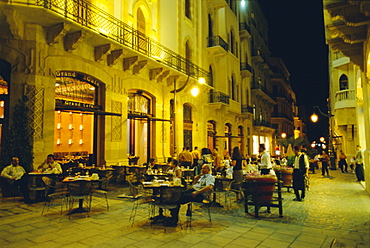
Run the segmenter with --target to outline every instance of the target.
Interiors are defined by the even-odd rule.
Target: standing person
[[[293,187],[296,197],[293,201],[304,201],[305,195],[305,177],[309,178],[308,177],[308,173],[309,163],[308,157],[305,153],[306,149],[302,148],[300,152],[299,147],[295,146],[294,149],[295,157],[293,167],[294,168],[293,175]],[[299,195],[299,190],[301,190],[301,195]]]
[[[348,173],[348,167],[347,160],[346,162],[347,157],[343,151],[341,150],[340,152],[338,165],[339,165],[340,170],[341,168],[342,173]]]
[[[357,145],[356,162],[356,166],[355,171],[357,179],[357,183],[358,182],[364,181],[364,175],[363,162],[363,158],[361,150],[361,146]]]
[[[220,154],[218,152],[218,148],[214,148],[213,151],[213,158],[214,162],[213,160],[214,170],[214,174],[217,174],[217,172],[220,172],[222,168],[221,169],[222,162],[222,158]]]
[[[198,163],[199,158],[200,160],[200,156],[201,156],[197,146],[195,146],[193,151],[191,152],[193,160],[193,163],[192,168],[196,167]]]
[[[192,166],[193,162],[193,158],[191,153],[190,152],[190,147],[185,147],[184,151],[179,154],[179,158],[180,164],[182,167],[188,167]]]
[[[322,162],[321,168],[322,166],[322,175],[325,176],[325,171],[328,177],[329,175],[328,163],[330,159],[330,158],[326,152],[324,151],[323,150],[320,158],[321,164]]]
[[[231,166],[233,166],[233,179],[234,181],[232,187],[237,190],[240,190],[243,179],[243,173],[242,166],[243,158],[240,152],[239,147],[234,147],[233,150],[231,162]],[[241,197],[237,192],[236,197],[237,202]]]
[[[261,153],[261,157],[259,167],[262,175],[263,174],[269,174],[272,167],[270,155],[266,150],[265,144],[260,144],[259,147],[259,152]]]
[[[1,173],[1,177],[6,178],[9,184],[10,184],[16,187],[19,187],[21,191],[24,198],[24,202],[28,204],[32,204],[33,203],[30,199],[29,193],[28,190],[28,177],[25,170],[19,163],[19,158],[17,157],[13,157],[9,166],[5,167]]]
[[[202,163],[200,168],[202,168],[203,163],[204,164],[207,164],[210,168],[211,172],[212,170],[212,160],[213,162],[212,154],[210,150],[211,149],[206,148],[202,148],[201,153],[201,159],[199,159],[203,162]]]
[[[54,156],[53,154],[49,154],[46,159],[38,168],[38,170],[46,173],[55,174],[60,174],[62,173],[62,169],[59,163],[55,161]]]

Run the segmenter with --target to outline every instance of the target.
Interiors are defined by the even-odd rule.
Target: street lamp
[[[330,105],[328,108],[328,114],[323,113],[320,108],[319,106],[314,106],[313,109],[313,113],[310,118],[312,122],[316,123],[318,120],[319,119],[317,113],[316,115],[315,109],[317,109],[320,114],[325,117],[328,118],[329,124],[328,150],[328,154],[330,158],[330,165],[332,170],[336,170],[336,163],[335,159],[333,146],[332,139],[332,132],[331,117],[335,116],[331,114],[330,111]]]
[[[177,88],[177,78],[174,78],[173,88],[174,89],[170,92],[173,93],[173,101],[174,99],[173,106],[173,121],[172,125],[173,131],[173,140],[174,144],[173,149],[173,158],[176,159],[177,157],[177,145],[176,120],[177,100],[177,93],[178,93],[185,89],[189,82],[190,76],[194,75],[196,73],[189,73],[186,81],[181,87]],[[199,94],[199,90],[196,86],[191,89],[191,94],[195,97]],[[198,78],[198,82],[201,84],[205,84],[206,83],[204,78]]]

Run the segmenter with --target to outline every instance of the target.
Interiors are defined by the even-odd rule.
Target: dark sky
[[[314,124],[308,119],[312,112],[313,106],[318,105],[323,112],[327,114],[327,100],[329,92],[328,77],[327,47],[325,40],[323,18],[323,9],[321,0],[259,0],[262,9],[268,21],[269,29],[269,47],[271,52],[271,56],[282,58],[286,66],[290,73],[290,82],[297,98],[297,105],[306,107],[306,114],[302,109],[301,113],[306,117],[308,140],[316,140],[321,136],[327,137],[328,131],[328,119],[319,115],[319,122]]]

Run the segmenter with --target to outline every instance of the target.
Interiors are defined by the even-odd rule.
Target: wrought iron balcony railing
[[[220,103],[229,104],[230,100],[230,97],[228,95],[221,92],[209,92],[209,103]]]
[[[256,82],[252,82],[251,84],[251,88],[252,90],[255,89],[259,89],[265,93],[267,95],[271,97],[271,94],[270,93],[265,86],[260,83]]]
[[[251,29],[247,23],[245,22],[241,22],[243,23],[239,23],[239,30],[241,31],[245,30],[249,32],[250,33],[251,33]]]
[[[206,47],[211,47],[220,46],[226,51],[228,51],[228,44],[219,36],[213,36],[211,37],[207,37],[208,42],[208,46]]]
[[[108,13],[88,2],[84,1],[60,0],[9,0],[4,4],[14,4],[18,5],[23,4],[29,6],[38,6],[46,9],[64,18],[79,24],[107,38],[119,43],[124,46],[143,54],[180,72],[190,75],[195,78],[203,77],[208,79],[208,72],[190,61],[148,37],[144,34],[135,29]]]
[[[246,70],[250,72],[252,75],[253,73],[253,69],[251,65],[250,65],[246,62],[242,63],[240,63],[240,70],[242,71]]]
[[[253,121],[254,126],[259,126],[272,127],[271,122],[268,121],[254,120]]]
[[[242,108],[241,111],[243,113],[249,113],[253,114],[253,107],[248,105],[242,105],[241,108]]]

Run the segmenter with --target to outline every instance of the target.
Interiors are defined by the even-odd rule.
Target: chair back
[[[167,189],[163,189],[163,201],[169,203],[174,203],[179,201],[183,190],[182,188],[165,188]]]
[[[86,181],[80,180],[82,181],[78,181],[69,183],[67,187],[68,187],[69,193],[72,196],[86,196],[90,194],[92,186],[92,183],[88,181]]]

